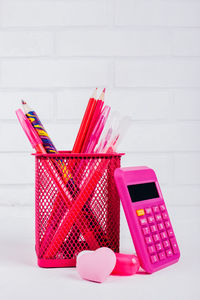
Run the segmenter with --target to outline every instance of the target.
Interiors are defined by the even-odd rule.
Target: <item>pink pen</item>
[[[93,152],[95,147],[97,144],[104,127],[106,121],[108,117],[110,111],[110,107],[106,105],[103,110],[101,115],[95,127],[91,136],[90,141],[87,148],[86,153],[91,153]]]
[[[115,135],[116,128],[118,128],[119,121],[120,117],[120,114],[116,111],[112,111],[109,115],[107,122],[106,120],[106,125],[104,128],[100,138],[99,141],[98,145],[95,148],[95,153],[101,153],[105,152],[105,150],[108,144],[113,137],[114,133]]]
[[[112,151],[116,152],[116,149],[123,139],[126,134],[127,134],[128,130],[131,125],[131,118],[128,116],[126,116],[120,120],[119,121],[118,127],[114,129],[113,134],[111,138],[108,142],[105,147],[102,151],[102,153],[104,153],[108,151],[109,153]]]
[[[104,139],[101,140],[99,147],[98,146],[95,150],[95,153],[101,153],[102,151],[102,154],[107,145],[109,140],[110,140],[110,139],[112,135],[112,128],[109,128],[109,129]]]
[[[36,151],[38,153],[46,153],[46,151],[43,146],[42,142],[40,138],[33,127],[28,119],[21,109],[17,109],[19,110],[16,110],[16,114],[19,121],[22,127],[30,142],[32,146]]]

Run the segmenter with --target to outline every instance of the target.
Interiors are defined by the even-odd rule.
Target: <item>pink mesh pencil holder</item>
[[[120,201],[116,188],[114,180],[114,170],[119,167],[122,154],[72,154],[69,152],[60,152],[57,154],[35,154],[36,172],[35,190],[36,188],[35,201],[36,251],[39,267],[71,267],[76,265],[76,257],[78,253],[84,250],[94,250],[100,247],[108,247],[119,253]]]

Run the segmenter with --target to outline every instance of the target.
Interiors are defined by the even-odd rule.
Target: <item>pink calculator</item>
[[[136,251],[142,267],[147,273],[152,273],[177,262],[180,256],[180,252],[165,204],[156,175],[154,171],[150,168],[141,166],[142,167],[136,167],[120,168],[116,169],[114,175],[117,188],[124,210],[131,234]]]

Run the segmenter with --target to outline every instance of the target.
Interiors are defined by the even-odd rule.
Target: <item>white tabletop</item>
[[[134,299],[138,300],[143,299],[157,299],[161,300],[180,299],[200,299],[200,277],[199,273],[200,263],[200,241],[199,237],[200,227],[200,207],[170,207],[168,208],[181,252],[181,257],[178,263],[160,271],[150,275],[142,274],[126,277],[110,276],[104,283],[100,284],[81,280],[75,268],[42,269],[37,266],[34,248],[34,207],[0,207],[0,296],[1,300],[12,299],[76,299]],[[121,231],[121,252],[128,253],[134,253],[131,239],[127,228],[123,227]]]

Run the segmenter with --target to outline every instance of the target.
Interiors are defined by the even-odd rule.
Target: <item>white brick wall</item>
[[[30,154],[32,150],[16,119],[14,112],[20,105],[21,98],[29,101],[41,117],[58,149],[71,149],[88,99],[95,86],[108,87],[106,101],[111,105],[113,110],[120,110],[122,115],[131,115],[132,125],[119,150],[127,153],[122,160],[123,166],[138,165],[148,165],[156,170],[167,203],[171,205],[200,205],[200,140],[199,136],[200,126],[200,2],[195,0],[40,0],[0,0],[0,142],[0,205],[34,205],[34,159]]]
[[[24,31],[20,32],[20,31],[17,32],[13,30],[11,31],[0,31],[0,42],[1,46],[0,51],[0,57],[22,57],[49,56],[53,54],[53,37],[52,39],[53,34],[49,32],[44,32]]]
[[[200,5],[199,1],[189,0],[183,1],[185,0],[149,0],[116,0],[116,24],[124,26],[132,25],[137,26],[168,26],[172,27],[174,26],[191,27],[200,25],[199,12],[200,14]]]

